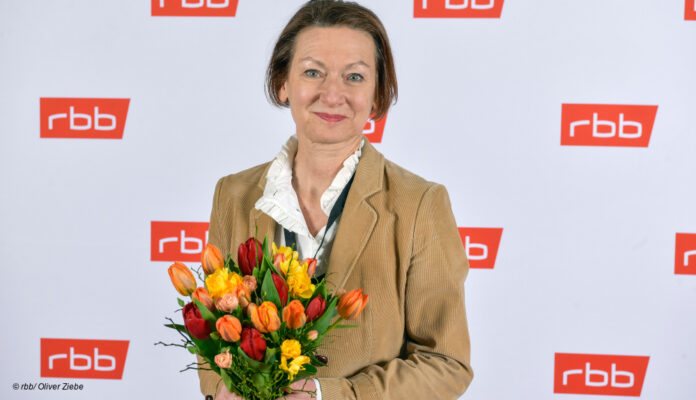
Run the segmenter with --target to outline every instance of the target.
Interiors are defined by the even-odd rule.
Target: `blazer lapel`
[[[249,214],[248,237],[256,237],[262,244],[264,237],[268,237],[270,249],[271,242],[275,240],[276,221],[262,211],[252,207]],[[255,198],[260,198],[265,190],[266,180],[266,176],[271,164],[270,162],[268,166],[264,171],[262,177],[257,186],[259,193]]]
[[[382,190],[384,171],[384,157],[366,140],[351,189],[348,195],[331,251],[327,273],[327,283],[333,285],[337,290],[343,287],[356,265],[370,238],[378,219],[377,211],[367,201],[369,197]]]

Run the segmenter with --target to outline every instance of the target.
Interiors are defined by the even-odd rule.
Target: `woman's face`
[[[294,55],[289,68],[287,80],[279,91],[280,101],[289,101],[292,116],[296,124],[297,135],[314,143],[349,143],[356,140],[362,133],[363,128],[374,106],[376,82],[375,47],[373,40],[368,33],[345,27],[312,27],[301,30],[296,39]]]

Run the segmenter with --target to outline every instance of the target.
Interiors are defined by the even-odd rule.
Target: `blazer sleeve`
[[[208,242],[218,247],[223,251],[225,249],[222,229],[222,225],[219,206],[219,198],[224,177],[218,181],[215,188],[213,204],[210,220]],[[214,399],[221,389],[223,384],[220,377],[214,372],[210,370],[199,369],[198,372],[200,383],[200,388],[203,396],[211,395]],[[204,359],[197,355],[198,363],[204,368],[209,368]]]
[[[469,267],[465,252],[457,228],[446,189],[441,185],[433,184],[423,195],[415,220],[412,251],[407,278],[405,298],[405,335],[407,357],[390,360],[384,363],[368,366],[353,376],[346,378],[320,378],[323,400],[350,399],[360,400],[403,399],[456,399],[465,392],[473,377],[470,361],[470,344],[464,302],[464,283]]]

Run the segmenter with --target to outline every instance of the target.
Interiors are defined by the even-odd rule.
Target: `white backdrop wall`
[[[459,18],[413,18],[422,1],[363,1],[381,17],[391,37],[400,85],[400,100],[389,113],[378,150],[397,163],[448,188],[456,218],[473,260],[472,267],[466,285],[475,379],[463,400],[587,398],[557,393],[574,385],[607,394],[630,383],[643,399],[696,399],[696,253],[696,158],[696,11],[692,0],[573,1],[541,0],[430,1],[430,11],[467,2],[469,10]],[[177,308],[166,270],[171,261],[160,261],[154,227],[157,222],[207,222],[217,178],[272,159],[295,127],[288,111],[270,107],[263,94],[263,76],[275,38],[302,1],[240,0],[234,17],[153,17],[159,1],[1,0],[0,7],[0,200],[3,313],[0,374],[0,399],[63,398],[200,398],[195,372],[178,373],[191,359],[186,352],[152,346],[158,340],[177,340],[162,324]],[[40,339],[127,340],[127,353],[120,380],[49,376]],[[126,120],[114,114],[123,133],[120,139],[47,138],[69,122],[71,104],[75,113],[92,112],[95,103],[66,100],[50,110],[41,99],[128,99]],[[635,381],[615,372],[615,382],[602,386],[602,371],[631,371],[621,355],[648,357],[643,381],[634,369]],[[638,134],[631,121],[641,124],[645,145],[637,148],[630,137],[603,138],[623,119],[625,137]],[[580,373],[568,375],[572,383],[555,389],[554,382],[569,368],[564,353],[578,354]],[[81,390],[29,390],[22,384],[82,383]],[[499,18],[478,18],[471,5],[503,7]],[[585,145],[562,145],[562,130],[579,121],[574,133]],[[651,130],[651,117],[625,106],[658,106]],[[206,230],[204,225],[180,225],[191,238]],[[581,114],[571,114],[563,104],[593,104]],[[58,112],[53,131],[42,136],[40,126]],[[97,136],[109,130],[75,131],[71,133]],[[97,125],[109,128],[112,121],[103,115]],[[488,246],[487,260],[479,260],[483,245]],[[110,113],[108,104],[99,102],[100,113]],[[101,354],[110,354],[108,344],[101,342]],[[82,354],[92,355],[88,342]],[[77,115],[75,125],[87,123]]]

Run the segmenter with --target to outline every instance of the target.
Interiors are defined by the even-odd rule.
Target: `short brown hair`
[[[377,76],[375,99],[376,107],[373,111],[376,119],[383,117],[387,112],[392,103],[396,102],[398,95],[397,81],[391,49],[385,28],[377,16],[370,10],[354,2],[346,2],[339,0],[310,0],[302,6],[290,20],[281,33],[276,43],[267,69],[265,85],[267,94],[271,102],[278,106],[288,106],[287,102],[282,102],[277,95],[287,78],[294,51],[296,38],[303,29],[310,27],[322,27],[343,26],[366,32],[372,37],[375,44],[376,52],[375,56]]]

